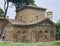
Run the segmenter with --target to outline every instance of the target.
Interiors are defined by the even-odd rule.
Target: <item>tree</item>
[[[19,8],[21,8],[27,5],[31,4],[32,5],[36,5],[34,3],[36,2],[33,0],[8,0],[8,2],[11,2],[15,5],[16,9]]]
[[[60,36],[60,22],[59,20],[56,24],[56,35],[59,36]]]
[[[4,17],[4,12],[0,7],[0,17]]]
[[[2,37],[4,29],[6,22],[6,16],[9,4],[8,0],[4,0],[4,12],[5,10],[4,14],[4,18],[3,25],[1,31],[1,37]]]

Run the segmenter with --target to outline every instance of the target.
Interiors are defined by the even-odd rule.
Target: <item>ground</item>
[[[57,42],[46,42],[34,43],[17,43],[5,42],[0,42],[0,46],[60,46],[60,41],[55,41]]]

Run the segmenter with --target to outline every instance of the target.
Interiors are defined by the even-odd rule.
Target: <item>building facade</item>
[[[15,20],[11,19],[7,19],[7,23],[5,28],[4,31],[5,31],[4,35],[5,35],[4,39],[5,41],[18,42],[36,42],[49,41],[54,41],[55,39],[55,27],[53,22],[49,19],[45,17],[45,13],[46,9],[44,8],[37,7],[33,6],[27,6],[21,9],[17,9],[16,12],[16,16]]]

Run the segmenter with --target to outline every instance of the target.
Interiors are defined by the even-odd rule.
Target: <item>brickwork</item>
[[[21,20],[22,20],[29,23],[30,22],[32,22],[38,20],[43,20],[45,17],[45,10],[40,10],[28,8],[26,9],[24,9],[18,12],[17,11],[16,19]]]
[[[44,25],[43,26],[38,24],[38,25],[30,25],[30,26],[14,26],[14,28],[10,27],[7,29],[8,31],[6,31],[8,33],[6,34],[6,39],[7,41],[13,41],[13,42],[44,42],[44,41],[54,41],[55,40],[55,36],[54,35],[55,35],[55,33],[54,30],[56,30],[54,29],[54,26],[46,26],[46,25],[45,26]],[[14,30],[9,31],[9,28]],[[9,31],[9,32],[8,31]]]
[[[36,7],[33,8],[33,7],[30,7],[30,8],[24,8],[19,10],[19,11],[16,13],[16,17],[15,20],[7,20],[8,22],[5,28],[5,38],[4,39],[5,41],[11,41],[11,42],[44,42],[44,41],[54,41],[55,40],[55,28],[53,22],[47,19],[45,19],[45,11],[47,10],[42,8],[38,8],[38,9]],[[23,21],[23,23],[22,22]],[[45,19],[45,20],[44,19]],[[40,20],[41,20],[41,21]]]

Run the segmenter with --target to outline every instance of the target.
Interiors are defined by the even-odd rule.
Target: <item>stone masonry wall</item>
[[[26,8],[16,13],[16,19],[18,20],[22,20],[29,23],[30,22],[32,22],[36,20],[41,20],[45,18],[45,11],[44,10],[40,10],[28,8],[26,10]]]
[[[14,37],[13,38],[14,40],[12,41],[17,42],[36,42],[49,41],[54,41],[55,40],[54,27],[46,26],[37,26],[33,25],[35,26],[29,26],[25,28],[26,27],[15,27],[14,30],[13,35]]]

